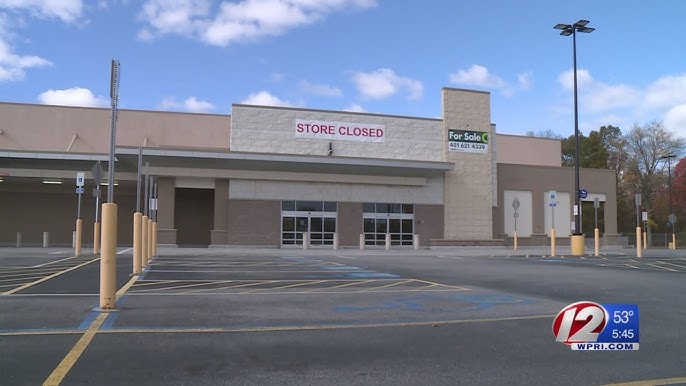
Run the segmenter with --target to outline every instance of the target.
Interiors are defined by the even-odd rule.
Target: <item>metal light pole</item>
[[[673,212],[672,197],[671,169],[671,159],[677,156],[673,154],[671,154],[664,156],[660,157],[660,159],[668,159],[668,178],[669,200],[669,216],[668,221],[669,225],[672,235],[672,242],[670,246],[672,249],[676,249],[675,236],[675,232],[674,228],[675,228],[676,217]]]
[[[573,75],[574,83],[573,87],[574,97],[574,114],[575,136],[575,207],[576,205],[574,234],[572,237],[572,255],[584,255],[584,241],[581,232],[581,205],[580,188],[579,165],[579,139],[578,116],[577,74],[576,51],[576,32],[589,33],[596,29],[585,26],[590,22],[587,20],[580,20],[572,25],[568,24],[556,24],[553,29],[559,29],[562,36],[573,35]]]

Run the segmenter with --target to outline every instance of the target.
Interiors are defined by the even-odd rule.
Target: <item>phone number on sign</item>
[[[467,152],[471,152],[486,153],[489,145],[483,144],[474,143],[458,142],[449,142],[449,151]]]

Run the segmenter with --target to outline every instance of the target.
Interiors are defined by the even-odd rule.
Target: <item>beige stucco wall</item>
[[[497,163],[552,166],[561,166],[561,141],[557,139],[542,138],[526,136],[520,136],[501,134],[496,134],[497,150]]]
[[[478,91],[444,88],[442,93],[444,119],[443,136],[443,150],[446,161],[455,163],[455,169],[446,173],[444,182],[445,218],[445,239],[454,240],[492,240],[492,205],[493,201],[492,172],[492,150],[485,154],[453,152],[448,152],[448,129],[488,132],[493,139],[493,127],[490,121],[490,93]]]
[[[105,154],[109,152],[110,132],[110,109],[9,103],[0,103],[0,150],[68,151],[78,153],[98,153]],[[119,110],[117,126],[117,146],[177,147],[223,149],[229,149],[230,125],[231,117],[227,115],[128,110]]]
[[[296,119],[357,124],[373,124],[385,126],[385,142],[363,142],[343,140],[335,140],[331,141],[335,156],[438,161],[442,161],[441,126],[440,120],[359,113],[258,106],[234,105],[232,109],[231,150],[236,151],[318,155],[326,155],[329,148],[329,139],[296,138]]]

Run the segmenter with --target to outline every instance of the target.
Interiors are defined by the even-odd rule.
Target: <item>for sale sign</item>
[[[487,153],[488,151],[489,136],[488,132],[475,131],[459,130],[449,129],[449,151],[454,152],[483,153]]]

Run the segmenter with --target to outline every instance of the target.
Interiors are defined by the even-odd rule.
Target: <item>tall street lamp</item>
[[[672,195],[671,172],[671,159],[677,156],[673,154],[663,156],[659,158],[668,160],[668,178],[669,200],[669,217],[668,221],[669,225],[672,235],[672,239],[671,248],[676,248],[675,239],[675,233],[674,229],[676,220],[676,217],[673,212],[672,199]]]
[[[575,206],[576,206],[574,235],[572,237],[572,255],[584,255],[584,239],[581,233],[581,220],[580,216],[581,212],[580,182],[579,173],[579,139],[578,116],[577,76],[576,51],[576,32],[589,33],[596,29],[587,26],[589,20],[580,20],[572,25],[568,24],[556,24],[553,29],[561,30],[560,34],[563,36],[573,35],[573,75],[574,83],[573,87],[574,97],[574,113],[575,135]]]

